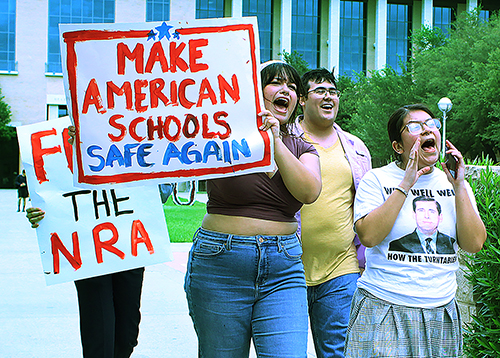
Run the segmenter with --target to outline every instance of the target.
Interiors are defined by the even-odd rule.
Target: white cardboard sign
[[[72,146],[67,143],[68,136],[66,128],[71,124],[69,117],[42,122],[17,128],[18,138],[23,164],[26,171],[29,191],[33,207],[39,207],[47,213],[36,230],[43,268],[47,285],[77,280],[159,263],[172,260],[169,238],[157,185],[129,188],[122,187],[90,190],[73,187],[72,160]]]
[[[218,19],[129,24],[84,24],[60,25],[64,81],[71,115],[77,130],[75,184],[82,186],[119,183],[133,183],[139,180],[179,181],[194,177],[204,179],[255,172],[270,171],[273,167],[273,148],[269,133],[258,130],[262,120],[256,115],[263,109],[259,69],[259,44],[256,18]]]

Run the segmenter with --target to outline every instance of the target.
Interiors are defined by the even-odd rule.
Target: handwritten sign
[[[255,18],[245,18],[133,24],[94,24],[60,25],[65,83],[71,114],[78,131],[76,141],[77,172],[75,176],[75,183],[91,185],[115,183],[132,183],[138,180],[175,181],[194,177],[206,179],[272,169],[272,142],[267,132],[259,131],[262,94],[260,84],[257,22]]]
[[[71,123],[69,117],[66,117],[17,128],[19,142],[23,165],[26,170],[30,195],[34,207],[39,207],[47,213],[36,230],[44,274],[48,285],[111,273],[172,260],[168,234],[157,185],[129,188],[113,188],[89,190],[73,187],[72,162],[72,146],[68,144],[67,128]]]

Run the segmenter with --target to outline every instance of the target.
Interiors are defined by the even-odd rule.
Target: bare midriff
[[[288,235],[293,234],[296,232],[298,225],[296,222],[281,222],[264,220],[260,219],[237,216],[232,216],[216,214],[206,214],[202,223],[202,228],[212,231],[236,235],[243,236],[270,235]]]

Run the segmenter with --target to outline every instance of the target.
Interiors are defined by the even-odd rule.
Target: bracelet
[[[399,187],[394,188],[404,194],[406,198],[408,196],[408,192],[402,188],[398,186]]]

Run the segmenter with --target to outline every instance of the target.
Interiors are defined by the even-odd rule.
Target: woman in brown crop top
[[[209,200],[207,205],[208,213],[204,218],[202,228],[214,231],[239,235],[282,235],[293,234],[297,229],[297,224],[292,215],[299,210],[301,205],[314,202],[320,193],[321,185],[319,159],[315,151],[311,151],[309,146],[304,153],[293,153],[293,148],[288,148],[284,142],[293,139],[288,135],[287,124],[295,118],[299,85],[291,82],[291,74],[287,74],[283,64],[275,63],[265,67],[262,71],[263,94],[266,110],[260,113],[264,123],[260,129],[265,130],[271,127],[275,145],[275,159],[277,166],[274,172],[270,173],[253,174],[208,181]],[[271,181],[278,171],[286,188],[281,193],[281,198],[273,197],[272,193],[259,191],[259,186],[266,186],[266,181]],[[292,206],[298,204],[295,211],[287,217],[272,212],[275,205],[275,211],[280,211],[280,199]],[[245,192],[232,199],[224,196],[230,186],[235,186],[237,190]],[[252,196],[252,200],[240,200],[245,194]],[[264,205],[267,210],[259,215],[259,211]],[[304,142],[294,138],[299,144]],[[258,187],[252,189],[252,183]],[[266,212],[271,212],[268,218]],[[251,210],[254,205],[255,211]]]
[[[296,234],[297,224],[293,216],[303,203],[313,203],[319,195],[321,188],[319,159],[313,146],[296,137],[290,136],[287,127],[294,120],[299,96],[303,94],[300,76],[293,67],[281,62],[274,61],[261,66],[261,75],[265,108],[260,114],[263,123],[259,130],[271,129],[274,140],[276,169],[269,173],[257,173],[208,181],[208,195],[207,212],[200,228],[195,235],[189,258],[185,287],[191,316],[198,336],[200,357],[248,357],[251,339],[258,356],[275,357],[307,357],[307,315],[306,286],[301,259],[302,249]]]

